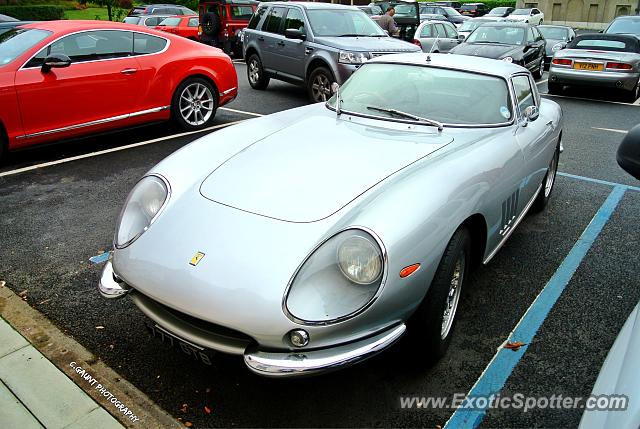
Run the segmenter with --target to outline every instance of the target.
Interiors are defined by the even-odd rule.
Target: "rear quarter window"
[[[160,37],[142,33],[134,33],[134,55],[140,55],[151,54],[161,52],[165,48],[167,44],[167,40]]]

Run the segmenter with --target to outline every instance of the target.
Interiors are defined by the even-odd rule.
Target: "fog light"
[[[309,342],[309,336],[307,332],[303,330],[299,329],[300,330],[294,330],[289,333],[289,337],[292,344],[296,347],[302,347],[306,346]]]

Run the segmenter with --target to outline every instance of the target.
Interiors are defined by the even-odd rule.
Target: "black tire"
[[[6,160],[7,156],[8,148],[7,149],[8,144],[4,134],[4,130],[2,129],[2,125],[0,125],[0,165],[3,165]]]
[[[534,79],[536,79],[537,80],[542,78],[544,72],[545,56],[543,55],[540,62],[539,67],[539,69],[534,72],[533,75]]]
[[[263,66],[260,59],[258,55],[254,53],[250,55],[247,61],[247,77],[251,87],[258,90],[262,90],[266,89],[269,83],[270,78],[266,76]]]
[[[626,102],[632,103],[636,101],[639,98],[640,94],[640,83],[636,82],[636,83],[635,87],[631,90],[630,91],[626,91],[624,98]]]
[[[560,143],[557,146],[547,172],[542,182],[542,187],[539,193],[531,207],[531,212],[540,212],[546,207],[550,198],[555,182],[560,151],[559,149]]]
[[[202,32],[206,35],[210,37],[215,37],[218,33],[220,29],[220,19],[218,15],[212,12],[207,12],[209,13],[204,14],[202,18]]]
[[[458,228],[448,243],[429,289],[419,308],[409,321],[408,334],[409,339],[415,353],[425,360],[428,365],[433,365],[444,356],[450,344],[456,319],[456,311],[461,293],[471,265],[470,252],[471,247],[470,236],[466,228]],[[457,298],[454,294],[455,305],[453,309],[452,320],[445,332],[443,325],[445,311],[451,299],[450,295],[453,281],[456,275],[458,275]]]
[[[551,94],[559,94],[561,93],[563,89],[563,85],[549,81],[548,84],[548,93]]]
[[[321,66],[314,69],[310,75],[307,84],[307,89],[309,98],[312,103],[320,102],[324,102],[330,98],[332,94],[331,90],[331,86],[335,79],[330,70]]]
[[[202,78],[193,77],[185,80],[177,87],[172,98],[171,112],[174,120],[181,129],[188,131],[193,131],[211,126],[214,120],[218,105],[217,89],[208,81]]]

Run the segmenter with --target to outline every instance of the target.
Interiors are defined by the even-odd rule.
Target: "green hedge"
[[[20,20],[28,20],[43,21],[64,19],[64,8],[60,6],[44,5],[39,5],[37,6],[0,6],[0,14],[8,15]]]
[[[516,1],[487,0],[459,0],[461,4],[468,3],[472,3],[481,2],[485,4],[489,10],[498,7],[516,7]],[[419,0],[422,1],[424,0]],[[438,0],[433,0],[436,1]]]

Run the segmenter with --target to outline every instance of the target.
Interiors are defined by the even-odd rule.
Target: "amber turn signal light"
[[[407,277],[412,274],[419,269],[420,265],[421,264],[417,263],[406,267],[401,270],[399,274],[401,278],[403,278]]]

